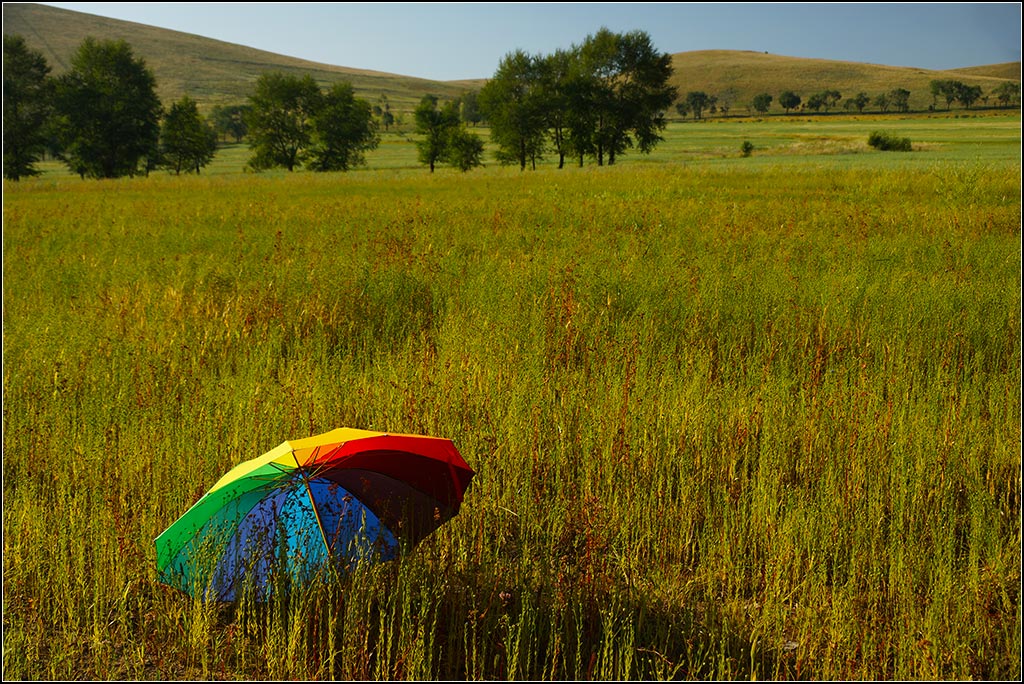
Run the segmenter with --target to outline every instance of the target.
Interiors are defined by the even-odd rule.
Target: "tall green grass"
[[[57,177],[4,187],[4,668],[6,678],[592,679],[737,678],[894,679],[1020,678],[1020,167],[975,163],[827,169],[738,161],[729,165],[629,165],[526,173],[491,167],[470,174],[376,171],[337,175],[167,177],[91,183]],[[153,539],[233,465],[293,438],[344,426],[451,437],[477,472],[460,514],[406,557],[266,604],[205,605],[155,582]]]

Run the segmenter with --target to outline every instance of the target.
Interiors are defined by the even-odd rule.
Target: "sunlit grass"
[[[972,162],[966,136],[942,152],[892,157],[874,152],[738,158],[739,142],[761,123],[673,127],[672,135],[719,130],[735,158],[671,164],[672,145],[648,162],[525,173],[492,165],[466,174],[409,167],[391,150],[389,166],[342,174],[210,174],[92,182],[54,175],[4,188],[4,670],[11,679],[321,679],[604,678],[1018,679],[1020,675],[1020,221],[1019,129],[998,151]],[[280,443],[340,426],[449,436],[477,472],[460,514],[407,557],[269,604],[205,605],[155,582],[153,539],[232,466]]]

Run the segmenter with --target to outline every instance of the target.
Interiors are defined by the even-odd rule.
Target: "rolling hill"
[[[394,110],[411,110],[424,94],[431,93],[443,98],[453,97],[468,89],[468,84],[438,82],[399,75],[316,63],[186,33],[35,4],[5,4],[3,8],[3,33],[22,35],[30,47],[41,52],[56,75],[69,68],[71,57],[86,37],[126,40],[154,72],[161,100],[168,102],[187,94],[204,107],[245,102],[261,72],[273,70],[312,75],[322,86],[348,80],[360,96],[375,103],[383,93]]]
[[[322,86],[344,80],[351,82],[358,95],[375,103],[384,94],[395,111],[411,111],[425,92],[448,98],[470,89],[478,89],[497,65],[479,64],[480,80],[439,82],[386,73],[316,63],[185,33],[31,3],[3,5],[3,32],[23,35],[30,46],[42,53],[56,74],[67,68],[72,55],[85,37],[126,40],[154,71],[161,99],[168,103],[187,93],[203,107],[243,102],[261,73],[272,70],[312,75]],[[696,89],[729,100],[737,112],[758,93],[767,92],[777,98],[783,90],[792,90],[804,98],[828,88],[849,96],[862,91],[872,96],[900,87],[911,91],[911,109],[926,109],[932,102],[928,84],[935,79],[953,79],[982,86],[985,93],[1006,79],[1020,82],[1020,63],[970,67],[947,71],[782,56],[757,52],[722,50],[680,52],[673,55],[674,82],[681,96]]]

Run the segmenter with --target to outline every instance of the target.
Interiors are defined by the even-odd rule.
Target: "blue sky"
[[[752,50],[782,55],[934,69],[946,69],[1021,61],[1021,3],[375,3],[44,3],[44,4],[177,30],[332,65],[375,70],[437,80],[491,77],[503,55],[518,49],[543,55],[579,42],[603,26],[618,32],[638,29],[648,32],[658,50],[671,53],[709,49]]]

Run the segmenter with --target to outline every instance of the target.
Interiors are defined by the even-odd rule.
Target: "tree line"
[[[212,160],[216,149],[216,133],[199,113],[196,102],[186,96],[165,110],[156,93],[156,82],[153,74],[125,41],[102,41],[86,38],[72,57],[70,70],[58,77],[50,77],[50,68],[41,54],[29,48],[22,36],[5,35],[3,50],[3,177],[14,180],[39,174],[35,165],[48,151],[83,178],[113,178],[147,173],[155,168],[166,168],[178,173],[198,170]]]
[[[162,167],[175,173],[198,172],[216,155],[218,132],[249,139],[253,154],[248,167],[257,170],[281,166],[291,170],[301,165],[317,171],[346,170],[364,162],[363,153],[377,144],[378,137],[371,105],[355,96],[349,83],[337,84],[324,92],[310,76],[299,78],[271,72],[261,76],[247,105],[214,108],[212,123],[200,115],[196,102],[187,96],[165,109],[157,95],[154,74],[125,41],[85,39],[72,57],[69,71],[54,79],[42,54],[29,48],[21,36],[4,35],[4,105],[3,177],[14,180],[38,174],[35,165],[48,151],[83,178],[113,178],[143,174]]]
[[[792,90],[783,91],[776,100],[771,93],[758,93],[745,105],[749,113],[766,114],[775,101],[787,114],[798,111],[828,112],[842,101],[845,111],[861,113],[872,104],[879,112],[886,113],[891,110],[904,113],[910,111],[910,90],[898,87],[873,96],[863,91],[844,100],[841,93],[834,89],[826,89],[808,96],[806,100]],[[986,103],[993,100],[1005,108],[1020,104],[1021,84],[1007,81],[995,86],[987,96],[981,86],[965,84],[955,80],[935,80],[930,83],[930,93],[933,97],[932,110],[937,107],[939,98],[945,100],[947,112],[956,101],[968,110],[979,101]],[[727,115],[735,106],[737,99],[735,89],[727,89],[722,94],[710,95],[703,91],[689,91],[675,105],[677,114],[684,118],[691,116],[696,120],[702,119],[705,113]]]
[[[272,72],[261,74],[246,104],[213,107],[209,120],[201,116],[196,102],[186,95],[165,110],[157,95],[155,76],[126,42],[85,39],[73,56],[68,71],[55,78],[41,53],[31,50],[21,36],[4,35],[3,177],[14,180],[38,174],[35,164],[48,152],[83,178],[110,178],[143,174],[162,167],[176,174],[200,171],[216,154],[218,137],[238,143],[247,140],[252,153],[247,166],[256,171],[273,168],[345,171],[365,163],[365,154],[379,144],[380,132],[399,122],[384,94],[374,105],[356,96],[350,83],[339,83],[324,89],[311,77]],[[483,164],[484,142],[469,128],[486,121],[498,163],[533,167],[548,154],[557,157],[559,169],[571,158],[581,167],[587,158],[600,165],[611,164],[632,149],[648,154],[659,142],[673,103],[679,115],[701,119],[705,112],[727,114],[738,102],[732,89],[715,95],[693,90],[681,98],[669,81],[673,73],[670,54],[657,52],[645,31],[618,33],[603,28],[577,44],[544,56],[517,50],[506,55],[484,87],[443,103],[436,95],[424,95],[412,115],[419,161],[433,172],[439,163],[466,171]],[[992,97],[1005,106],[1020,101],[1020,84],[1006,81],[985,97],[980,87],[950,80],[931,82],[933,104],[959,102],[968,108]],[[898,88],[871,98],[862,92],[842,102],[846,109],[860,112],[872,103],[882,111],[908,111],[910,91]],[[791,90],[779,94],[778,103],[787,113],[801,109],[828,111],[844,99],[839,91],[827,89],[804,100]],[[773,95],[761,92],[746,107],[762,115],[772,106]]]
[[[73,56],[69,71],[54,79],[41,53],[31,50],[21,36],[4,36],[4,177],[14,180],[39,173],[34,165],[48,152],[84,178],[110,178],[138,175],[163,167],[175,173],[197,172],[214,158],[218,139],[247,140],[252,151],[248,169],[303,168],[316,171],[347,170],[365,163],[365,153],[379,145],[379,127],[389,128],[397,120],[385,95],[374,105],[356,96],[350,83],[340,83],[323,90],[312,77],[272,72],[261,74],[246,104],[214,107],[208,121],[201,116],[195,101],[186,96],[165,110],[157,95],[154,74],[125,41],[85,40]],[[520,51],[508,54],[484,89],[447,102],[426,94],[413,113],[419,161],[432,171],[441,163],[466,171],[483,163],[484,142],[468,128],[487,120],[500,163],[534,164],[550,151],[558,155],[560,167],[568,156],[611,164],[630,148],[648,152],[660,141],[666,112],[677,94],[667,82],[672,72],[670,56],[655,51],[647,34],[639,31],[619,35],[604,28],[575,47],[546,56],[530,56]]]

